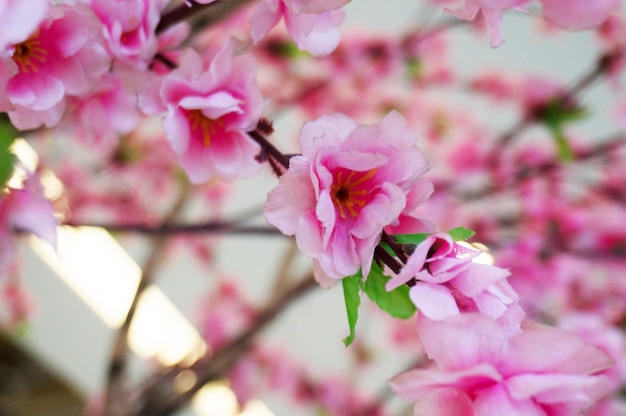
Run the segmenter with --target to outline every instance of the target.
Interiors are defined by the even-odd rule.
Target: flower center
[[[12,58],[17,65],[21,73],[38,72],[40,64],[45,62],[48,51],[41,46],[41,42],[38,38],[38,32],[24,42],[14,45],[14,52]]]
[[[367,203],[370,190],[366,182],[375,175],[377,169],[372,169],[364,172],[342,170],[338,172],[334,182],[331,186],[331,196],[335,206],[337,209],[340,217],[345,219],[349,216],[353,218],[357,217],[362,207]]]
[[[207,118],[200,110],[192,110],[187,115],[190,124],[192,135],[201,134],[203,145],[208,148],[211,144],[211,138],[217,133],[218,129],[224,127],[224,122],[220,118],[216,119]]]

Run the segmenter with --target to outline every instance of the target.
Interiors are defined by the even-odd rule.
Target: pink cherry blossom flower
[[[323,56],[328,54],[336,48],[340,40],[340,35],[338,28],[345,18],[345,13],[338,8],[347,1],[335,0],[316,1],[276,0],[262,0],[254,11],[251,22],[251,36],[255,43],[260,42],[273,27],[283,18],[289,35],[300,49],[308,51],[314,56]]]
[[[437,233],[431,235],[417,246],[400,272],[387,282],[386,289],[390,291],[410,281],[415,281],[409,292],[410,298],[423,315],[434,320],[443,320],[463,312],[481,312],[495,319],[500,319],[505,326],[518,327],[524,315],[517,302],[519,297],[505,280],[510,272],[495,266],[471,262],[482,252],[461,245],[453,241],[449,234]]]
[[[188,50],[181,56],[178,70],[165,77],[161,91],[161,95],[167,109],[167,114],[163,123],[167,138],[180,163],[192,182],[200,183],[214,177],[229,180],[251,176],[257,173],[261,166],[255,159],[261,148],[245,133],[255,127],[263,111],[264,100],[256,84],[256,67],[254,59],[251,55],[232,56],[233,43],[229,42],[210,62],[208,69],[205,68],[199,55],[193,50]]]
[[[48,15],[33,34],[21,43],[10,45],[7,51],[11,58],[5,61],[11,77],[0,82],[6,82],[6,101],[10,107],[0,109],[8,112],[12,122],[18,129],[32,129],[44,124],[48,127],[57,124],[63,114],[66,96],[77,96],[87,93],[92,85],[109,69],[109,59],[101,41],[99,23],[89,9],[80,5],[70,7],[59,5],[50,8]]]
[[[423,193],[423,184],[418,179],[429,167],[421,152],[415,145],[416,139],[403,116],[393,110],[379,124],[359,125],[343,114],[331,114],[305,124],[300,137],[302,155],[291,158],[288,171],[281,177],[277,186],[268,196],[264,211],[267,221],[287,235],[295,235],[298,246],[305,255],[314,258],[316,279],[325,284],[356,273],[361,268],[364,276],[368,275],[374,251],[384,227],[396,221],[407,205],[407,194],[414,192]]]
[[[48,9],[48,0],[0,0],[0,26],[2,29],[0,32],[0,49],[4,49],[7,45],[20,43],[28,38],[36,29],[44,18]]]
[[[145,66],[157,51],[157,42],[155,34],[155,30],[160,19],[160,14],[167,4],[168,0],[91,0],[92,9],[102,22],[103,34],[110,52],[113,56],[125,62]]]
[[[521,8],[530,3],[530,0],[434,0],[434,2],[446,6],[445,10],[460,19],[468,21],[474,21],[480,11],[485,21],[489,33],[491,46],[495,48],[501,45],[505,41],[502,37],[501,32],[503,17],[503,12],[508,9]]]
[[[418,332],[428,355],[437,365],[438,369],[414,369],[396,376],[390,383],[393,390],[405,400],[415,402],[414,413],[438,416],[459,415],[537,415],[578,414],[609,392],[610,386],[606,377],[597,373],[611,366],[613,361],[602,351],[585,343],[575,334],[548,327],[529,328],[523,331],[506,329],[482,314],[465,314],[455,316],[446,321],[434,322],[422,317],[418,318]]]
[[[0,277],[6,274],[15,259],[16,251],[14,236],[15,231],[22,231],[29,232],[46,241],[56,248],[56,231],[57,221],[54,216],[51,203],[44,197],[37,175],[31,175],[24,183],[24,189],[8,188],[8,192],[0,192]]]
[[[71,109],[58,127],[64,131],[98,150],[110,153],[118,143],[120,134],[129,134],[138,124],[140,115],[135,96],[122,88],[120,79],[112,75],[108,75],[96,86],[90,94],[78,98],[70,97],[68,102]]]
[[[600,25],[614,13],[620,9],[622,2],[619,0],[596,0],[592,1],[584,0],[541,0],[543,8],[543,14],[548,20],[565,29],[574,30],[588,29]]]

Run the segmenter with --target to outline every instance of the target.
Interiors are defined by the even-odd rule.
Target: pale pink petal
[[[588,29],[599,25],[609,18],[610,15],[616,12],[621,8],[622,4],[621,0],[596,0],[592,1],[584,0],[541,0],[543,7],[543,15],[548,19],[560,27],[571,30],[577,30]]]
[[[286,235],[294,235],[297,229],[298,219],[302,215],[315,204],[315,195],[311,185],[307,180],[308,174],[308,164],[305,159],[300,156],[297,156],[290,159],[290,168],[281,178],[282,186],[275,187],[268,195],[264,209],[264,214],[267,221]]]
[[[413,303],[423,315],[432,320],[444,320],[451,316],[459,314],[460,312],[454,298],[448,289],[441,285],[427,283],[419,282],[409,290],[410,299]]]
[[[543,409],[531,400],[516,400],[510,397],[505,388],[501,385],[495,385],[493,387],[479,391],[476,396],[474,403],[475,416],[493,416],[497,415],[518,416],[547,416]]]

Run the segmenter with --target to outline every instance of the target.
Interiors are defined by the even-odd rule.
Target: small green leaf
[[[374,262],[372,265],[372,269],[368,276],[364,286],[364,290],[368,297],[377,304],[379,308],[394,317],[402,319],[408,319],[415,313],[416,309],[409,296],[409,288],[404,285],[397,288],[389,292],[385,289],[385,284],[391,278],[384,275],[382,269]]]
[[[471,230],[464,227],[457,227],[446,232],[452,237],[453,241],[459,241],[466,240],[470,238],[475,235],[475,232]]]
[[[360,270],[357,274],[342,279],[345,303],[350,333],[343,341],[345,346],[347,347],[354,341],[355,335],[355,329],[358,318],[358,309],[361,303],[360,296],[362,285],[362,274]]]
[[[405,61],[406,63],[407,74],[410,79],[415,80],[419,79],[423,72],[423,65],[421,61],[416,57],[410,57]]]
[[[393,235],[393,236],[399,244],[412,244],[416,245],[424,241],[431,233],[422,233],[420,234],[403,234]]]
[[[7,182],[11,177],[13,172],[15,161],[15,155],[11,152],[10,148],[17,134],[17,130],[13,127],[7,118],[3,117],[0,120],[0,190],[5,186]]]
[[[399,244],[412,244],[417,245],[424,241],[431,233],[422,233],[420,234],[403,234],[393,235],[393,236]],[[473,236],[475,232],[471,230],[464,227],[458,227],[445,232],[451,236],[454,241],[458,241],[465,240]]]
[[[570,161],[574,159],[574,155],[570,145],[564,132],[561,123],[556,123],[554,124],[548,123],[547,126],[551,133],[557,147],[557,154],[560,161]]]
[[[544,123],[550,132],[556,144],[558,157],[562,161],[571,161],[574,157],[573,153],[563,129],[566,124],[580,120],[588,116],[588,112],[576,103],[563,98],[556,98],[542,106],[538,107],[535,113],[538,120]]]

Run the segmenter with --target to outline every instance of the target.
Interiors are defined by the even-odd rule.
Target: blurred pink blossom
[[[310,1],[284,0],[263,0],[258,5],[253,14],[251,22],[251,36],[255,43],[260,42],[275,25],[283,18],[289,35],[300,49],[308,51],[314,56],[323,56],[328,54],[336,48],[340,40],[340,34],[338,28],[345,18],[345,13],[338,8],[346,2],[341,0]]]
[[[621,8],[622,2],[619,0],[596,0],[592,1],[586,0],[540,0],[543,7],[543,14],[546,18],[564,29],[575,30],[588,29],[600,25]]]
[[[414,369],[396,376],[391,382],[391,388],[405,400],[415,402],[414,409],[415,415],[424,414],[436,416],[463,415],[535,415],[578,414],[610,391],[610,385],[606,377],[597,373],[613,365],[611,358],[599,349],[586,344],[575,334],[549,327],[528,328],[523,331],[506,329],[482,314],[464,314],[455,316],[446,321],[433,322],[424,317],[418,318],[418,332],[428,355],[437,365],[438,369]]]
[[[446,11],[460,19],[468,21],[473,21],[480,12],[485,21],[489,33],[491,46],[495,48],[501,45],[504,41],[501,34],[503,15],[504,10],[516,8],[522,8],[529,4],[532,0],[434,0],[435,3],[443,5]]]
[[[23,189],[7,188],[7,192],[0,192],[0,277],[6,274],[15,259],[16,250],[14,233],[19,230],[32,233],[56,248],[56,231],[57,221],[53,214],[52,206],[49,200],[45,198],[37,175],[31,175],[25,180]]]

